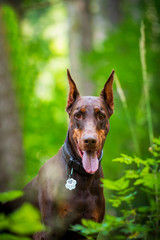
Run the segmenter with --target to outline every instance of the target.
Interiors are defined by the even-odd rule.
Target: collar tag
[[[65,189],[74,190],[76,187],[77,181],[73,178],[71,177],[73,173],[73,167],[71,170],[70,174],[68,174],[68,167],[66,164],[66,168],[68,179],[66,181],[65,187],[67,188]]]
[[[76,187],[77,181],[76,180],[72,178],[68,178],[66,181],[65,187],[67,188],[65,189],[74,190]]]

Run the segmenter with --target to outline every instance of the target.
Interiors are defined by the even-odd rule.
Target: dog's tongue
[[[97,152],[95,151],[85,151],[83,152],[82,163],[83,167],[87,173],[93,174],[94,173],[98,170],[99,163],[98,161]]]

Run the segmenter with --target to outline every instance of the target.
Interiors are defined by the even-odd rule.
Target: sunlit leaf
[[[130,235],[129,234],[129,239],[134,239],[138,237],[139,233],[140,232],[136,232],[134,233]]]
[[[125,173],[125,178],[130,178],[131,179],[138,178],[139,177],[139,173],[138,175],[137,171],[130,169],[132,170],[126,170]]]
[[[153,165],[158,162],[154,159],[149,158],[147,159],[146,160],[147,164],[152,166]]]
[[[9,223],[9,227],[10,231],[20,234],[31,234],[40,231],[44,230],[44,226],[41,224],[40,215],[37,209],[34,208],[31,204],[27,203],[26,202],[23,206],[11,214],[9,220],[8,218]]]
[[[118,162],[128,164],[132,164],[133,162],[133,158],[127,155],[123,154],[121,154],[121,157],[114,159],[113,160],[114,162]]]
[[[134,196],[138,193],[135,191],[126,196],[121,197],[121,200],[128,202],[129,202],[134,199]]]
[[[134,187],[129,187],[131,188],[127,188],[121,191],[118,191],[117,194],[120,195],[124,195],[129,194],[129,193],[134,191]]]
[[[143,176],[143,185],[148,188],[153,189],[155,192],[155,182],[156,184],[155,175],[153,173],[149,173]]]
[[[154,138],[153,141],[155,144],[160,146],[160,137],[158,138]]]
[[[121,200],[119,199],[109,199],[109,202],[111,202],[113,207],[119,207],[121,203]]]
[[[149,168],[148,164],[147,166],[145,166],[142,170],[140,174],[140,176],[144,176],[149,173],[150,168]]]
[[[23,192],[19,190],[14,190],[12,191],[11,191],[0,193],[0,202],[5,203],[5,202],[14,200],[22,196],[23,196]]]
[[[72,226],[72,230],[80,232],[79,231],[83,234],[82,235],[86,236],[87,235],[92,235],[96,234],[105,229],[105,232],[108,225],[107,223],[102,224],[100,223],[95,222],[91,220],[82,219],[82,225],[76,225]],[[92,237],[91,238],[92,240]]]
[[[109,189],[114,190],[121,191],[125,189],[129,186],[130,181],[125,179],[124,177],[123,177],[119,179],[115,181],[114,181],[107,179],[103,179],[102,181],[104,185],[104,187],[108,188]]]
[[[134,185],[139,185],[144,183],[144,180],[140,178],[141,179],[137,179],[134,183]]]
[[[102,180],[104,187],[112,190],[117,190],[117,186],[116,186],[114,181],[107,179],[102,179]]]

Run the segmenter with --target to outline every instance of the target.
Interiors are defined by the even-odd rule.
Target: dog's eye
[[[79,120],[82,119],[82,114],[81,113],[77,113],[74,115],[75,119]]]
[[[101,113],[98,113],[97,118],[98,116],[98,120],[104,120],[105,118],[105,114]]]

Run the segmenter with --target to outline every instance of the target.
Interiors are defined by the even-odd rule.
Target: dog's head
[[[100,157],[103,146],[110,127],[109,124],[109,119],[113,112],[114,105],[113,96],[113,87],[114,69],[109,78],[105,84],[103,89],[101,92],[99,97],[85,96],[81,97],[75,83],[72,78],[68,69],[67,71],[68,79],[70,88],[66,110],[68,112],[70,120],[69,129],[69,140],[71,143],[73,152],[78,155],[82,158],[82,164],[85,171],[91,174],[95,173],[98,170],[99,164],[98,158]]]

